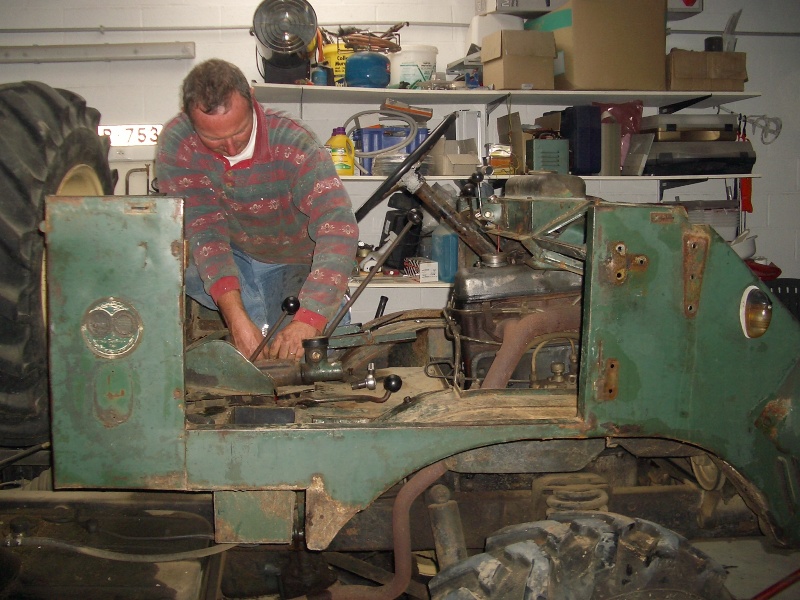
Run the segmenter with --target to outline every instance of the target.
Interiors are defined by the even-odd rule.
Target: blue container
[[[458,268],[458,245],[459,239],[457,234],[449,227],[445,223],[440,223],[432,233],[432,241],[431,258],[438,263],[439,279],[441,282],[453,283],[456,272]]]
[[[386,149],[396,145],[408,136],[410,131],[409,127],[395,126],[378,126],[352,130],[352,138],[357,151],[370,152]],[[429,132],[428,128],[418,128],[415,138],[400,151],[406,154],[413,152],[427,137]],[[373,158],[360,158],[361,165],[367,170],[365,174],[372,175]]]
[[[345,65],[345,82],[348,87],[381,88],[388,87],[390,80],[390,59],[382,53],[367,51],[364,52],[355,52],[347,58]]]

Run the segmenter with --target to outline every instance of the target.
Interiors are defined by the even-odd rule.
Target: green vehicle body
[[[800,398],[800,324],[774,299],[771,324],[760,338],[745,335],[741,316],[743,300],[752,287],[771,294],[727,244],[706,226],[690,224],[682,207],[609,203],[589,198],[522,198],[483,207],[494,215],[491,233],[516,241],[532,253],[531,267],[583,272],[578,379],[572,390],[524,389],[468,389],[458,381],[408,397],[378,418],[363,419],[358,409],[339,408],[336,418],[301,419],[286,423],[198,422],[187,417],[189,387],[205,380],[228,395],[273,398],[277,388],[268,367],[257,368],[225,342],[212,336],[189,345],[184,342],[184,252],[182,199],[155,197],[52,197],[47,200],[46,223],[53,450],[56,488],[65,489],[209,491],[214,493],[215,533],[217,542],[286,543],[299,526],[310,549],[324,549],[349,520],[406,477],[442,459],[453,468],[472,453],[522,441],[538,443],[546,454],[554,443],[567,439],[585,450],[587,458],[564,470],[577,470],[601,449],[628,445],[689,448],[707,453],[738,490],[765,530],[777,543],[800,546],[797,403]],[[335,342],[342,348],[415,339],[423,325],[385,331],[351,328]],[[549,224],[561,222],[559,247],[538,233]],[[323,361],[317,372],[340,369]],[[579,214],[580,225],[568,225]]]

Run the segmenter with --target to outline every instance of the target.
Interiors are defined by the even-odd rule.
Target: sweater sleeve
[[[230,234],[221,199],[223,193],[221,175],[224,169],[220,158],[205,148],[197,138],[186,116],[181,114],[165,125],[160,135],[155,164],[155,172],[162,194],[184,197],[185,219],[185,233],[191,253],[199,272],[205,288],[215,301],[226,291],[239,288],[238,270],[233,260],[230,242]]]
[[[347,290],[347,284],[354,267],[359,232],[349,196],[336,172],[329,153],[311,132],[306,132],[304,159],[297,170],[292,186],[292,197],[297,209],[308,217],[308,234],[315,244],[310,274],[301,291],[300,298],[302,309],[294,318],[313,325],[321,330],[335,315]]]

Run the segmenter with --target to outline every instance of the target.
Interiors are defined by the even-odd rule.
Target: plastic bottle
[[[345,128],[338,127],[333,129],[331,138],[326,142],[325,146],[330,153],[338,176],[354,175],[355,170],[354,163],[354,146],[351,139],[346,135]]]
[[[444,223],[440,223],[434,230],[432,234],[432,241],[431,258],[438,263],[439,276],[439,280],[448,283],[452,283],[458,268],[458,243],[459,239],[456,233]]]

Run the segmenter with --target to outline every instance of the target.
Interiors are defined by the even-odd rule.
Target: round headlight
[[[744,335],[748,338],[757,338],[763,335],[769,327],[772,316],[772,304],[770,299],[767,294],[755,286],[750,286],[744,291],[740,305],[740,320]]]

